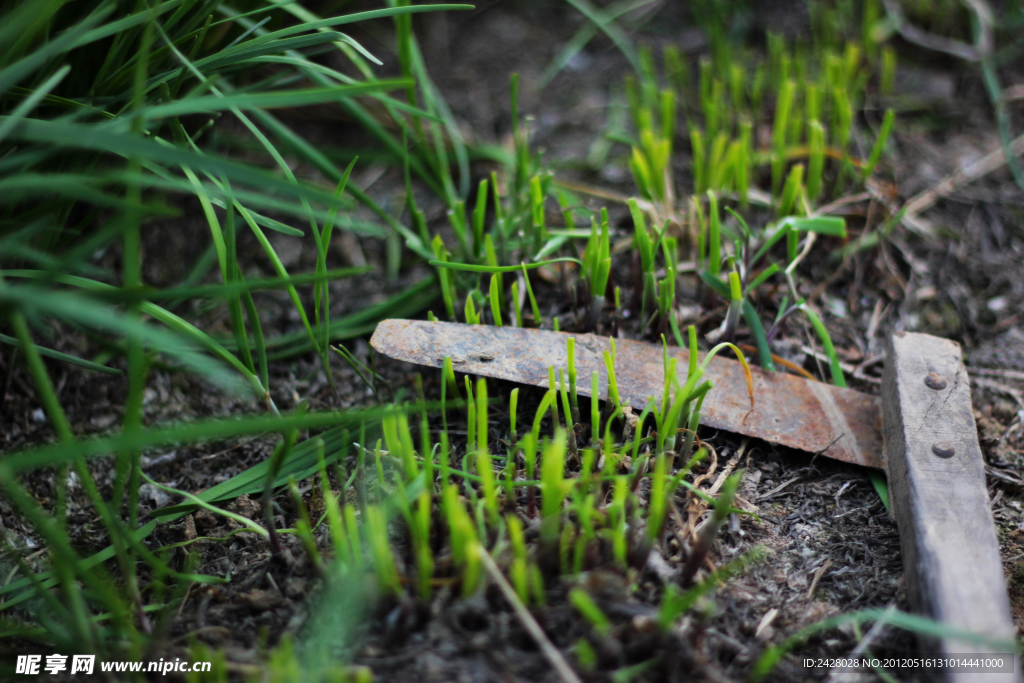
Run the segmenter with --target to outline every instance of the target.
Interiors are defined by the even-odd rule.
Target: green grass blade
[[[103,365],[74,356],[43,347],[35,345],[40,355],[81,367],[88,370],[105,374],[118,375],[123,375],[121,370]],[[0,343],[9,344],[21,349],[21,343],[15,338],[0,334]]]
[[[524,269],[532,269],[559,262],[571,262],[581,266],[583,265],[581,261],[575,258],[569,257],[561,257],[544,261],[511,266],[497,266],[459,263],[444,261],[430,260],[429,264],[436,267],[468,272],[485,273],[501,273],[520,272]]]
[[[286,90],[269,92],[243,93],[221,96],[197,97],[149,107],[142,112],[145,119],[149,120],[229,110],[235,108],[243,109],[264,108],[290,108],[335,102],[341,97],[351,97],[406,87],[411,81],[400,79],[387,80],[350,85],[344,85],[325,88]]]
[[[41,85],[27,96],[0,124],[0,144],[4,140],[10,131],[35,108],[37,104],[48,96],[51,90],[55,88],[65,77],[70,71],[70,67],[66,65],[62,67]]]
[[[641,66],[636,53],[636,49],[628,37],[609,16],[606,12],[593,6],[588,0],[566,0],[570,4],[608,36],[624,55],[637,73],[641,73]]]

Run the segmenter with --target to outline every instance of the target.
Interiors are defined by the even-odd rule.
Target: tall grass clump
[[[275,113],[309,105],[341,106],[428,182],[454,185],[428,136],[446,127],[415,49],[407,55],[399,79],[374,76],[375,56],[338,28],[357,22],[391,19],[406,29],[414,13],[468,8],[464,5],[397,6],[321,19],[297,3],[170,0],[124,4],[113,0],[8,2],[0,11],[0,335],[9,372],[24,372],[56,442],[5,454],[0,465],[0,493],[44,545],[46,554],[31,561],[5,537],[3,553],[15,568],[0,590],[0,633],[116,659],[142,658],[163,635],[188,585],[226,581],[197,573],[144,542],[158,523],[245,493],[270,492],[317,471],[317,454],[327,464],[341,457],[355,429],[379,424],[380,411],[341,412],[331,370],[331,343],[368,332],[377,319],[420,311],[432,297],[429,279],[345,318],[332,314],[331,294],[339,281],[364,271],[334,266],[328,249],[336,231],[354,231],[367,238],[403,242],[425,259],[431,256],[428,243],[381,208],[350,179],[356,160],[330,160]],[[143,451],[159,446],[278,433],[281,437],[271,459],[199,495],[184,493],[187,503],[138,518]],[[228,393],[248,397],[259,418],[217,419],[170,425],[147,425],[143,394],[156,366],[196,376]],[[61,363],[122,377],[126,390],[122,422],[110,436],[88,440],[78,434],[53,378]],[[163,254],[142,249],[161,238],[157,221],[178,217],[194,210],[205,225],[206,252],[181,282],[158,289],[144,276]],[[319,357],[330,386],[332,410],[282,412],[274,402],[270,363],[306,351]],[[75,495],[100,520],[109,548],[84,558],[71,541],[68,481],[76,482]],[[302,323],[300,334],[274,335],[261,324],[260,291],[284,291]],[[311,273],[290,273],[273,247],[272,232],[303,238],[317,256]],[[401,125],[416,130],[417,152],[409,153],[364,113],[371,101]],[[252,278],[238,251],[242,232],[249,233],[274,271],[270,278]],[[245,158],[209,143],[224,116],[244,130]],[[227,336],[204,329],[184,303],[203,300],[229,320]],[[335,49],[354,66],[359,78],[323,66],[314,53]],[[25,475],[50,467],[53,494],[41,502]],[[89,458],[114,458],[114,477],[109,486],[96,479]],[[321,568],[308,514],[293,530]],[[102,351],[88,358],[66,352],[65,337],[82,337]],[[248,524],[279,553],[278,531]],[[360,204],[377,216],[376,221],[357,220],[353,215]],[[295,173],[296,161],[317,170],[313,180]],[[382,547],[370,543],[376,564],[387,565]],[[305,430],[326,430],[314,441],[297,438]]]

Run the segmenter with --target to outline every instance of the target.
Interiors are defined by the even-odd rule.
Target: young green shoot
[[[569,393],[563,378],[564,373],[560,367],[558,370],[558,382],[566,428],[568,433],[568,447],[570,460],[574,463],[579,464],[578,447],[575,430],[575,423],[573,417],[573,411],[570,404]]]
[[[645,311],[656,304],[657,298],[657,287],[656,283],[654,249],[649,236],[644,215],[635,199],[630,198],[628,203],[634,224],[636,246],[640,255],[643,283],[643,292],[641,320],[646,320]]]
[[[568,487],[565,478],[566,432],[559,427],[552,440],[544,447],[541,463],[542,518],[541,527],[541,537],[545,545],[551,546],[556,542],[559,536],[562,518],[561,513],[563,503],[568,492]]]
[[[612,350],[603,352],[604,361],[608,380],[608,402],[613,408],[617,408],[620,404],[620,397],[619,397],[614,367],[615,363],[615,349],[614,340],[610,340]]]
[[[604,636],[610,632],[612,623],[596,603],[584,589],[578,587],[572,589],[569,593],[569,600],[572,605],[590,624],[599,635]]]
[[[776,208],[776,212],[777,216],[781,217],[795,213],[799,207],[797,202],[798,194],[803,185],[803,178],[804,168],[803,164],[794,164],[791,168],[783,188],[782,193]]]
[[[510,438],[512,449],[515,449],[518,440],[517,427],[517,418],[518,406],[519,388],[517,387],[510,392],[509,407],[510,431]]]
[[[521,268],[524,280],[526,290],[531,307],[531,311],[533,316],[533,322],[534,326],[539,328],[541,326],[542,322],[537,301],[533,291],[527,271],[526,265],[522,263]]]
[[[477,473],[481,480],[481,487],[483,491],[485,506],[492,523],[497,523],[498,515],[498,502],[497,498],[498,490],[491,458],[488,446],[489,433],[488,416],[488,394],[486,380],[481,377],[477,381],[476,400],[476,416],[477,420],[476,435],[476,461]]]
[[[395,564],[394,556],[390,545],[386,517],[381,507],[374,505],[367,507],[365,522],[369,548],[373,559],[377,580],[380,585],[382,592],[397,595],[403,593]]]
[[[472,291],[467,294],[464,309],[464,314],[466,323],[471,325],[482,324],[480,316],[476,309],[474,302],[473,291]]]
[[[743,297],[739,273],[734,270],[729,273],[730,302],[729,306],[724,324],[722,338],[727,341],[731,341],[734,339],[743,305]]]
[[[823,179],[825,156],[825,134],[823,126],[817,119],[813,119],[808,122],[809,154],[807,181],[806,187],[808,198],[812,201],[817,201],[823,189]]]
[[[510,289],[511,291],[512,318],[515,322],[515,326],[518,328],[523,328],[522,308],[520,304],[520,299],[518,283],[518,278],[512,282]]]
[[[837,386],[842,387],[846,387],[845,377],[833,344],[829,334],[819,316],[809,307],[805,304],[801,304],[799,309],[805,313],[822,343],[824,350],[829,362],[829,367],[833,382]]]
[[[501,275],[497,273],[491,275],[489,294],[489,301],[495,327],[503,327],[501,308]]]
[[[720,218],[717,195],[711,190],[707,190],[707,195],[709,202],[708,229],[708,238],[707,243],[708,255],[707,272],[716,277],[720,271],[722,256]]]
[[[868,159],[861,171],[861,181],[863,182],[874,170],[880,159],[886,143],[890,135],[895,119],[895,112],[891,109],[887,109],[884,115],[882,123],[880,127],[878,136],[871,151]]]
[[[574,425],[580,423],[580,417],[578,404],[577,387],[577,377],[575,359],[575,337],[570,336],[567,340],[567,376],[570,395],[571,417]]]

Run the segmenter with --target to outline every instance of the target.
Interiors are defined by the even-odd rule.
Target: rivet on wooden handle
[[[898,332],[891,338],[882,387],[885,443],[890,498],[900,534],[902,555],[910,600],[916,610],[952,628],[984,635],[1009,644],[1015,635],[993,518],[985,484],[984,466],[972,410],[969,381],[958,343],[928,335]],[[924,644],[925,649],[935,654],[986,654],[1011,651],[1007,647],[991,646],[949,638]],[[953,669],[945,673],[948,681],[1020,682],[1017,660],[1014,673],[975,673]]]

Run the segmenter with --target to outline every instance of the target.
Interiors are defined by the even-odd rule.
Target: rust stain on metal
[[[703,405],[702,424],[859,465],[884,469],[880,399],[871,395],[781,373],[772,374],[752,367],[755,404],[751,411],[744,371],[737,361],[718,355],[710,362],[705,377],[715,384]],[[577,393],[589,397],[592,372],[598,372],[601,399],[607,397],[607,376],[602,353],[610,350],[609,339],[595,335],[410,320],[386,320],[380,323],[370,342],[374,349],[393,358],[438,368],[449,355],[456,371],[548,388],[548,367],[567,368],[567,337],[576,337]],[[660,402],[664,383],[662,349],[654,344],[617,339],[615,371],[620,398],[641,411],[651,397]],[[682,378],[688,366],[688,350],[669,346]]]

